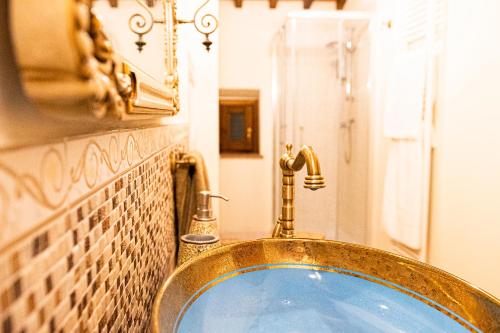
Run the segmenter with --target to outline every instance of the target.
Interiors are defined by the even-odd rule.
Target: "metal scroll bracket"
[[[164,5],[164,18],[159,19],[154,17],[153,13],[144,2],[143,0],[135,0],[145,11],[146,15],[139,13],[135,13],[130,16],[128,24],[129,24],[129,29],[138,36],[138,38],[135,43],[139,52],[141,52],[146,44],[147,44],[143,37],[150,32],[155,24],[166,24],[166,15],[165,2]],[[211,0],[206,0],[195,12],[193,19],[188,20],[172,18],[179,24],[193,24],[197,31],[204,35],[205,39],[202,43],[205,47],[207,51],[210,51],[211,45],[213,44],[209,36],[218,29],[218,19],[212,14],[208,13],[203,15],[202,10]]]

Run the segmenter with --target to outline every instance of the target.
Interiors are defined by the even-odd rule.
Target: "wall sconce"
[[[160,19],[156,19],[151,11],[145,3],[141,0],[134,0],[147,12],[147,17],[140,13],[134,13],[129,19],[129,29],[139,37],[135,43],[137,46],[139,52],[141,52],[146,44],[143,38],[143,36],[149,33],[155,24],[166,24],[166,0],[163,1],[164,18]],[[193,24],[197,31],[205,35],[205,39],[202,43],[208,52],[212,44],[209,38],[210,34],[216,31],[218,27],[218,20],[214,15],[209,13],[201,16],[201,10],[208,4],[210,0],[206,0],[195,12],[193,19],[189,20],[177,20],[177,23],[182,24]]]

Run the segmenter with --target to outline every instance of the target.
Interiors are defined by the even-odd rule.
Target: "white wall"
[[[212,192],[219,192],[219,122],[218,99],[218,65],[220,41],[218,36],[220,29],[210,36],[212,43],[211,49],[208,53],[202,43],[206,37],[199,33],[192,24],[178,26],[178,52],[180,85],[181,109],[187,109],[189,114],[190,132],[190,148],[203,154],[208,171]],[[177,0],[177,15],[179,19],[192,19],[195,11],[201,3],[200,1],[184,0]],[[203,13],[210,13],[219,18],[219,0],[211,0],[203,10]],[[214,213],[218,216],[218,202],[214,199]]]
[[[428,262],[454,274],[500,297],[500,241],[500,133],[498,129],[500,122],[500,101],[498,92],[500,84],[500,48],[492,37],[500,31],[500,22],[497,17],[500,10],[500,1],[484,0],[472,2],[448,0],[446,43],[441,66],[435,118],[435,146],[432,170],[429,255]],[[371,222],[372,246],[392,250],[387,235],[379,223],[381,199],[383,188],[383,172],[386,160],[386,148],[380,135],[375,135],[372,149]],[[391,0],[351,0],[347,2],[347,9],[368,10],[375,12],[380,20],[390,18]],[[374,129],[380,131],[380,101],[374,100]],[[373,76],[384,91],[383,73],[378,69]],[[383,46],[384,37],[382,29],[373,44]],[[384,68],[385,60],[377,64],[376,68]]]
[[[435,151],[430,238],[430,263],[445,269],[500,297],[500,101],[500,47],[494,38],[500,31],[498,16],[500,12],[500,2],[493,0],[448,1],[448,29],[442,76],[442,92],[437,114],[437,146]]]
[[[221,0],[220,5],[220,59],[219,64],[220,88],[249,89],[260,89],[260,153],[263,158],[222,158],[220,165],[220,192],[230,197],[231,202],[221,204],[220,224],[222,238],[231,239],[247,239],[269,236],[276,217],[272,213],[273,131],[273,113],[271,103],[271,81],[272,67],[271,46],[272,38],[285,21],[286,14],[290,11],[302,9],[302,1],[291,2],[279,1],[277,9],[270,10],[268,1],[243,1],[243,8],[235,8],[233,0]],[[335,2],[313,2],[313,9],[334,9]]]

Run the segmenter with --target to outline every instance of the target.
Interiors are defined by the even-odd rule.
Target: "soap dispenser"
[[[206,235],[218,235],[218,226],[216,217],[214,217],[211,205],[211,198],[219,198],[229,202],[227,198],[221,195],[212,193],[209,191],[200,191],[198,194],[198,198],[197,202],[198,206],[195,215],[193,216],[189,230],[189,234]]]

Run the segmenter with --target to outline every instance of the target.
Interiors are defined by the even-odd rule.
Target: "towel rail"
[[[170,156],[171,172],[174,174],[177,170],[180,167],[191,166],[195,166],[196,164],[196,159],[188,153],[185,152],[183,146],[177,146],[171,151]]]

